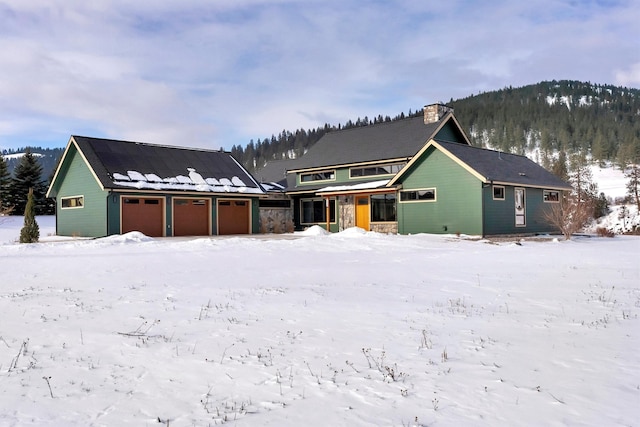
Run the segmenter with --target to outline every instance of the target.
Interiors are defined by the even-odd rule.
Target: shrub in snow
[[[570,240],[571,236],[582,229],[592,217],[593,209],[593,205],[587,201],[579,199],[576,195],[571,195],[560,203],[548,206],[543,212],[543,216],[546,221],[560,230],[566,240]]]
[[[609,237],[611,238],[615,236],[615,233],[612,231],[604,227],[597,227],[596,230],[596,232],[599,237]]]
[[[28,194],[27,199],[27,203],[25,208],[24,217],[24,225],[20,233],[20,243],[33,243],[38,242],[39,238],[39,227],[35,219],[35,206],[33,190],[34,189],[30,188]]]

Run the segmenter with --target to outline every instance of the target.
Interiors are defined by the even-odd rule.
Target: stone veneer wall
[[[338,200],[339,204],[339,230],[342,231],[348,228],[355,226],[355,199],[353,195],[348,195],[344,196],[339,196]]]
[[[271,233],[279,234],[282,233],[290,233],[294,231],[294,220],[293,203],[290,208],[267,208],[263,207],[259,209],[259,217],[260,233],[266,234]],[[289,199],[286,195],[275,194],[268,197],[271,199]]]
[[[339,196],[339,227],[340,231],[344,230],[351,227],[355,227],[355,198],[353,195]],[[393,234],[397,234],[398,230],[398,226],[397,222],[393,222],[389,223],[371,223],[369,231],[373,231],[381,233]]]
[[[387,223],[372,223],[371,226],[371,231],[388,234],[397,234],[398,232],[398,226],[397,222],[389,222]]]

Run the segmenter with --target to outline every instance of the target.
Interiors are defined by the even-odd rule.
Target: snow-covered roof
[[[391,180],[388,179],[384,180],[371,181],[362,183],[346,185],[340,185],[324,187],[320,189],[316,190],[316,193],[329,192],[345,192],[361,190],[369,190],[383,187]]]
[[[243,180],[234,175],[231,179],[225,178],[205,178],[193,168],[187,168],[188,176],[180,175],[173,177],[161,178],[154,173],[144,174],[137,171],[127,171],[126,175],[118,173],[113,173],[113,184],[119,186],[140,189],[190,191],[222,193],[251,193],[258,194],[264,192],[259,188],[249,187]]]
[[[228,152],[169,146],[77,136],[72,136],[71,140],[79,149],[103,187],[114,189],[129,189],[215,193],[264,194],[263,189],[248,172]]]

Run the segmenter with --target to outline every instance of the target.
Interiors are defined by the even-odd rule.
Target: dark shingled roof
[[[140,188],[150,188],[145,185],[155,185],[154,189],[167,189],[190,190],[204,192],[242,192],[261,193],[262,190],[252,177],[228,152],[158,145],[126,141],[78,136],[72,136],[104,188],[135,188],[136,179],[130,177],[131,182],[127,185],[122,184],[126,179],[116,177],[120,175],[127,177],[129,171],[134,171],[144,175],[155,174],[165,182],[150,180],[145,184],[144,180],[139,181]],[[210,185],[196,182],[189,183],[187,179],[194,172],[198,174]],[[227,189],[221,190],[224,185],[210,184],[221,180],[226,184]],[[176,177],[186,178],[182,181],[174,182]],[[228,185],[230,180],[233,185]]]
[[[481,175],[489,182],[512,183],[527,186],[571,189],[570,185],[528,158],[524,156],[507,153],[460,144],[436,141],[441,146]]]
[[[254,176],[261,183],[277,183],[286,187],[287,185],[287,171],[290,170],[295,169],[298,163],[299,159],[287,159],[285,160],[278,160],[270,161],[262,168],[255,171]],[[295,186],[295,175],[293,175],[293,183]]]
[[[331,132],[327,133],[300,158],[295,163],[294,169],[340,165],[398,158],[407,158],[416,154],[433,136],[443,120],[434,123],[424,124],[423,116]]]

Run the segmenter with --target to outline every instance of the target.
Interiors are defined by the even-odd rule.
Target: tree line
[[[33,210],[36,215],[46,215],[55,213],[55,205],[52,199],[48,199],[45,197],[47,189],[47,183],[43,178],[43,168],[38,159],[28,147],[20,158],[12,173],[9,170],[8,163],[3,156],[0,156],[0,212],[5,213],[11,213],[17,215],[24,215],[30,192],[32,198]]]
[[[486,92],[456,100],[451,99],[448,105],[454,108],[456,117],[475,146],[492,148],[517,154],[524,154],[538,149],[540,158],[533,159],[550,169],[554,158],[561,152],[570,153],[581,152],[598,162],[610,161],[622,167],[637,162],[640,157],[640,90],[608,85],[601,85],[569,80],[543,82],[518,88],[510,87],[495,91]],[[230,153],[253,173],[262,168],[267,162],[300,157],[327,132],[413,117],[422,114],[421,108],[392,117],[358,118],[339,125],[325,124],[314,129],[283,130],[279,134],[249,142],[246,146],[234,145]]]
[[[589,158],[597,162],[611,162],[623,169],[640,164],[640,90],[614,86],[567,80],[557,81],[553,80],[517,88],[510,87],[495,91],[486,92],[447,102],[454,109],[456,117],[474,145],[519,154],[536,152],[534,160],[558,176],[567,179],[569,172],[577,167],[573,156],[582,162]],[[14,206],[13,213],[22,215],[29,188],[33,188],[37,214],[54,213],[53,201],[43,200],[46,189],[43,177],[50,181],[63,149],[26,148],[3,152],[4,156],[20,152],[28,152],[23,156],[0,160],[0,208]],[[251,172],[256,173],[270,161],[297,158],[301,156],[327,132],[404,119],[421,115],[423,110],[419,108],[392,117],[379,115],[371,119],[367,116],[336,125],[326,123],[313,129],[282,130],[279,134],[250,141],[246,146],[232,145],[231,154]]]
[[[559,152],[573,153],[578,152],[589,154],[594,161],[601,162],[610,161],[623,168],[631,163],[637,163],[640,153],[640,90],[594,83],[564,80],[543,82],[518,88],[510,87],[450,102],[461,125],[465,127],[473,144],[521,154],[538,149],[542,158],[538,159],[546,168],[550,159]]]

